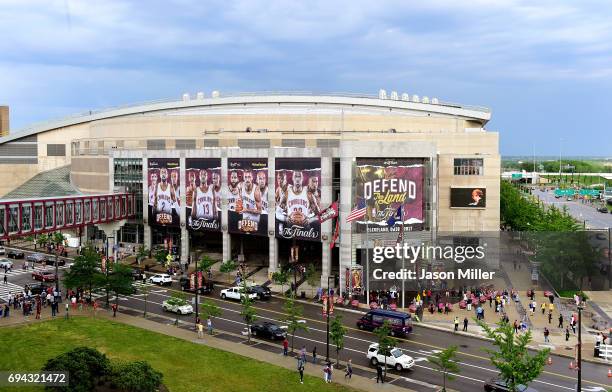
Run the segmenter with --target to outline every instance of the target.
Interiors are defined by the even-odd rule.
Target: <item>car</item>
[[[597,208],[597,211],[603,213],[608,213],[608,211],[607,207],[603,206],[605,207],[601,207]]]
[[[148,279],[149,283],[152,283],[162,285],[171,285],[172,283],[172,279],[170,275],[166,274],[157,274],[152,276]]]
[[[34,284],[29,286],[30,292],[31,290],[32,295],[39,295],[44,292],[48,292],[46,291],[51,287],[43,283],[38,283],[40,284]]]
[[[358,320],[356,324],[359,329],[372,331],[382,326],[387,319],[391,325],[391,336],[405,336],[412,332],[412,324],[411,315],[408,313],[388,310],[376,309],[368,312]]]
[[[411,368],[416,364],[413,358],[403,353],[401,349],[396,347],[390,349],[388,356],[383,355],[378,352],[378,344],[374,343],[369,346],[367,356],[373,366],[377,366],[378,363],[385,364],[385,356],[387,366],[394,368],[398,371]]]
[[[39,263],[45,263],[48,259],[49,258],[45,255],[40,253],[33,253],[29,255],[26,258],[27,261]]]
[[[180,315],[189,314],[193,313],[193,308],[190,304],[180,305],[181,306],[177,305],[170,304],[168,300],[167,300],[162,303],[162,309],[165,311],[176,313]]]
[[[11,250],[7,253],[7,257],[9,258],[18,259],[23,259],[25,256],[24,252],[17,250]]]
[[[43,282],[54,282],[55,280],[55,275],[53,272],[49,271],[36,271],[32,273],[32,279],[37,280],[39,280]]]
[[[6,253],[6,248],[5,250],[4,246],[0,246],[0,255],[5,255]]]
[[[135,268],[131,270],[132,277],[135,281],[139,281],[143,279],[144,274],[143,273],[140,269]]]
[[[195,288],[191,288],[190,278],[182,276],[179,280],[179,284],[182,291],[195,292]],[[213,282],[209,280],[204,280],[201,287],[199,289],[199,294],[209,294],[213,292],[214,286]]]
[[[510,391],[505,381],[500,377],[496,377],[487,381],[484,385],[484,390],[488,392],[506,392]],[[517,391],[522,392],[538,392],[538,391],[530,387],[523,385],[517,385]]]
[[[270,299],[272,294],[270,288],[259,285],[253,285],[248,288],[249,293],[253,293],[257,294],[257,299],[261,300],[265,300]]]
[[[282,328],[275,324],[270,322],[263,322],[251,325],[251,335],[265,338],[273,340],[283,340],[287,335],[286,331]]]
[[[0,258],[0,269],[5,269],[3,268],[11,269],[13,266],[13,262],[6,258],[2,258],[1,260]]]
[[[245,296],[244,292],[242,287],[234,287],[222,290],[221,289],[220,297],[223,299],[228,299],[241,300],[243,296]],[[253,300],[257,298],[257,294],[255,293],[247,293],[248,297]]]
[[[51,259],[47,258],[45,261],[45,264],[54,266],[55,264],[55,258]],[[63,259],[57,258],[57,265],[60,266],[64,266],[66,263],[65,259]]]
[[[567,199],[565,200],[569,201],[573,201],[573,197],[567,197]]]

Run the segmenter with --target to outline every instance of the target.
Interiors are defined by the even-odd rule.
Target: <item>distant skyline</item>
[[[285,90],[327,92],[337,91],[376,94],[379,88],[438,98],[443,101],[491,107],[493,117],[486,129],[500,132],[500,151],[503,156],[536,154],[558,156],[560,143],[563,156],[612,156],[612,2],[544,0],[538,2],[507,0],[461,2],[446,0],[421,2],[307,1],[142,1],[5,0],[0,5],[0,104],[10,105],[12,133],[31,124],[94,109],[165,98],[179,98],[183,92],[228,92]]]

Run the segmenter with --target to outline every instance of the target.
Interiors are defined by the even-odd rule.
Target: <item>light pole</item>
[[[581,338],[581,314],[584,307],[581,302],[577,307],[578,311],[578,341],[577,364],[578,373],[577,382],[577,392],[581,392],[582,391],[581,386],[581,361],[582,357],[581,352],[582,345]]]
[[[106,305],[108,308],[109,304],[109,297],[108,280],[109,262],[110,264],[109,251],[109,239],[113,239],[114,241],[114,236],[106,236],[106,255],[105,272],[107,283],[106,281],[107,286],[106,291]]]
[[[326,362],[330,361],[329,360],[329,327],[330,321],[329,323],[330,315],[330,302],[332,299],[330,295],[330,279],[334,279],[334,277],[332,276],[328,276],[327,281],[327,291],[326,312]]]

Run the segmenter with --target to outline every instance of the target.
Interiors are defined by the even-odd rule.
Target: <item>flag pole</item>
[[[369,239],[368,235],[369,231],[369,220],[367,216],[367,208],[366,211],[366,303],[369,308],[370,301],[370,297],[369,268]]]
[[[403,249],[404,241],[404,222],[403,213],[404,213],[403,209],[403,205],[400,205],[400,218],[402,222],[402,226],[400,228],[402,235],[402,272],[404,272],[405,266],[405,257]],[[406,277],[402,278],[402,302],[401,300],[402,305],[402,309],[405,309],[405,278]]]

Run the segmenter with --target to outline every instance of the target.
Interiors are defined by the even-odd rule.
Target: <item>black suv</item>
[[[199,288],[199,293],[202,294],[211,294],[214,288],[214,285],[212,281],[207,280],[202,283],[202,287]],[[179,279],[179,283],[182,291],[192,292],[196,291],[190,287],[190,279],[184,276]]]
[[[55,264],[55,259],[54,257],[52,258],[48,258],[45,260],[45,264],[54,266]],[[66,263],[65,259],[58,258],[57,261],[58,266],[64,266]]]
[[[135,268],[131,270],[132,278],[136,281],[142,280],[143,278],[143,274],[141,270]]]
[[[269,322],[264,322],[262,323],[258,323],[251,326],[251,334],[254,336],[258,336],[274,340],[283,340],[286,336],[286,332],[277,325],[273,323]]]
[[[25,256],[24,252],[17,250],[11,250],[7,253],[7,257],[9,258],[18,259],[23,259]]]
[[[38,283],[40,284],[35,284],[29,285],[29,288],[33,296],[34,295],[39,295],[44,292],[46,293],[47,289],[51,286],[46,285],[42,283]]]
[[[249,286],[248,291],[251,293],[253,293],[257,294],[258,299],[262,300],[266,300],[270,298],[271,296],[271,290],[267,287],[266,287],[259,285]]]

